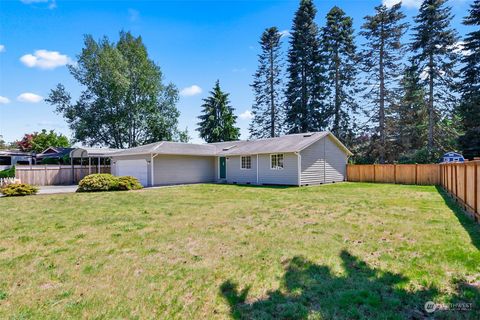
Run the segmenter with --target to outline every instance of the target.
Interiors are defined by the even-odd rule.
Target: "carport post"
[[[96,173],[101,173],[100,161],[100,157],[97,158],[98,163],[97,161],[98,172]]]

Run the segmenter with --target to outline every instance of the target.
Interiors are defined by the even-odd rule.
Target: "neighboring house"
[[[441,160],[441,162],[464,162],[465,160],[463,156],[463,155],[460,154],[455,152],[448,152],[444,154]]]
[[[50,147],[46,149],[43,152],[36,155],[37,163],[42,164],[49,164],[54,163],[69,164],[70,159],[69,161],[70,152],[76,148],[54,147]]]
[[[331,132],[316,132],[312,133],[293,134],[280,137],[248,141],[234,141],[205,144],[198,144],[167,142],[160,142],[124,150],[110,154],[112,161],[112,173],[118,176],[130,175],[137,177],[144,186],[210,182],[267,185],[308,185],[344,181],[346,177],[346,167],[347,159],[352,154]]]
[[[4,170],[9,168],[17,164],[30,164],[34,163],[34,156],[30,153],[23,152],[18,150],[0,150],[0,170]]]

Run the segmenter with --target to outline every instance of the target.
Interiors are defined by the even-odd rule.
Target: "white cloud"
[[[289,30],[284,30],[279,32],[282,38],[285,37],[289,37],[291,34]]]
[[[402,2],[402,6],[408,8],[419,8],[421,5],[423,1],[424,0],[402,0],[404,1],[398,0],[382,0],[382,3],[388,7],[390,8],[391,7],[396,4],[400,2]]]
[[[5,46],[4,45],[0,45],[0,53],[7,51],[6,50]]]
[[[253,118],[253,115],[251,111],[249,110],[247,110],[245,111],[239,115],[239,118],[243,120],[249,120]]]
[[[140,15],[138,10],[132,9],[128,9],[129,20],[132,22],[134,22],[138,20]]]
[[[17,98],[17,100],[21,102],[32,103],[37,103],[43,100],[43,97],[39,95],[32,93],[31,93],[28,92],[20,94]]]
[[[192,86],[184,88],[180,91],[180,95],[185,96],[192,96],[197,95],[201,93],[202,93],[202,88],[197,85],[192,85]]]
[[[50,9],[54,9],[57,7],[56,0],[21,0],[21,2],[28,5],[35,4],[48,4],[48,8]]]
[[[6,97],[0,96],[0,104],[6,104],[10,103],[10,100]]]
[[[472,52],[469,50],[465,50],[465,42],[463,41],[458,41],[452,46],[448,49],[453,49],[453,52],[459,54],[465,55],[467,56],[471,54]]]
[[[32,54],[27,54],[21,57],[20,60],[22,63],[28,67],[36,67],[42,69],[52,69],[63,66],[73,62],[67,55],[61,54],[56,51],[41,50],[37,50]]]

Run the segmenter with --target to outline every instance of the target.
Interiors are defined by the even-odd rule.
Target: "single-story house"
[[[273,138],[245,141],[234,141],[204,144],[198,144],[171,142],[164,141],[111,153],[112,174],[119,176],[129,175],[137,177],[144,186],[213,182],[239,184],[274,185],[294,185],[299,186],[344,181],[346,177],[346,165],[348,158],[352,154],[331,132],[315,132],[311,133],[293,134]]]

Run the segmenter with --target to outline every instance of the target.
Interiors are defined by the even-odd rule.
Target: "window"
[[[251,156],[241,156],[241,169],[251,169]]]
[[[284,167],[284,155],[282,154],[273,154],[269,157],[271,157],[271,169],[276,169],[274,170],[283,169]]]

